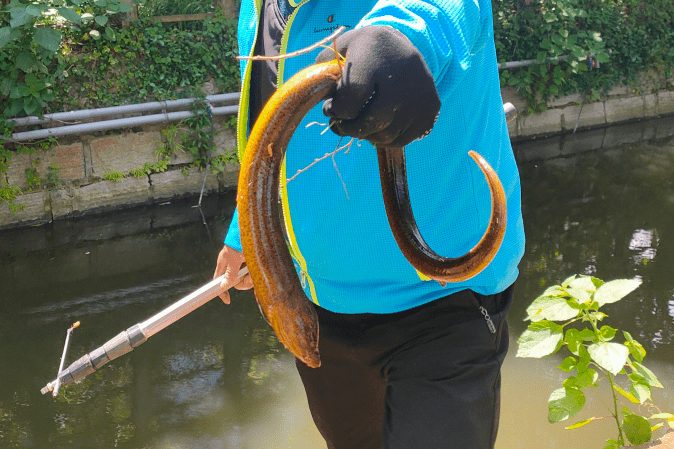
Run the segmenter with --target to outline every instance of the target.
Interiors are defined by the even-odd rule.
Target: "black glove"
[[[338,52],[346,57],[342,76],[332,97],[324,101],[323,112],[329,119],[335,134],[369,140],[373,145],[387,146],[403,146],[428,134],[436,121],[440,107],[440,102],[433,78],[422,56],[413,44],[400,32],[388,26],[369,26],[349,31],[335,39]],[[330,61],[335,58],[334,49],[324,49],[318,56],[316,62]]]

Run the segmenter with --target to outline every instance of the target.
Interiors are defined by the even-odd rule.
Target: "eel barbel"
[[[286,244],[278,199],[281,164],[289,142],[294,132],[308,111],[333,92],[342,74],[342,67],[337,60],[310,66],[299,72],[281,86],[266,104],[253,127],[242,158],[237,197],[241,241],[245,258],[254,286],[255,296],[262,313],[275,332],[280,342],[298,358],[311,367],[320,367],[318,344],[319,334],[317,316],[312,304],[305,295]],[[377,147],[383,196],[389,223],[398,245],[410,264],[423,274],[442,283],[463,281],[476,275],[491,262],[502,242],[506,224],[506,202],[503,188],[495,172],[483,158],[474,152],[469,152],[485,174],[490,189],[492,202],[491,218],[486,232],[478,244],[465,255],[457,258],[444,258],[434,253],[423,240],[415,222],[409,201],[403,148]]]

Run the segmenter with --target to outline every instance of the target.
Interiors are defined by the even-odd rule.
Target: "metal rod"
[[[42,394],[53,391],[63,385],[67,385],[83,378],[99,369],[108,362],[129,352],[163,329],[190,313],[217,296],[222,292],[239,284],[248,272],[248,267],[243,267],[239,272],[237,278],[223,288],[221,284],[224,279],[224,275],[217,278],[146,320],[133,326],[117,335],[95,350],[83,356],[64,370],[60,369],[57,378],[40,390]]]
[[[59,367],[57,374],[57,381],[53,391],[53,398],[57,395],[61,384],[58,378],[58,374],[62,373],[64,363],[65,361],[70,339],[72,333],[75,328],[79,327],[80,323],[81,322],[77,321],[67,330],[66,341],[65,339],[64,347]]]
[[[10,141],[23,141],[75,134],[137,126],[177,121],[190,117],[195,114],[191,111],[180,111],[168,113],[117,119],[81,124],[14,133],[11,138],[0,138]],[[213,115],[230,115],[238,113],[238,106],[225,106],[221,107],[213,108]]]
[[[42,119],[36,116],[32,116],[16,118],[11,118],[7,120],[9,125],[13,121],[16,127],[32,125],[43,124],[54,122],[64,122],[91,119],[92,118],[116,116],[126,114],[147,112],[159,110],[174,109],[189,106],[196,101],[200,101],[196,98],[188,98],[184,99],[159,101],[127,105],[71,111],[53,113],[44,115]],[[238,103],[240,93],[223,94],[209,95],[205,97],[205,101],[212,103],[222,103],[229,102]]]

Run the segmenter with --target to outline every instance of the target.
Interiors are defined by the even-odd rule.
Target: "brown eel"
[[[336,60],[311,66],[299,72],[279,88],[263,108],[250,134],[241,163],[238,192],[239,224],[243,251],[253,281],[256,298],[262,313],[286,348],[310,367],[320,367],[317,315],[311,302],[307,300],[297,275],[285,241],[278,196],[281,164],[288,144],[295,130],[309,110],[334,91],[342,73],[342,67]],[[408,261],[422,273],[441,282],[457,282],[475,276],[492,260],[504,236],[506,215],[505,196],[500,181],[486,161],[474,152],[470,153],[484,172],[490,187],[492,198],[492,215],[488,229],[481,241],[467,255],[454,259],[441,258],[426,245],[417,228],[410,206],[406,178],[404,152],[402,148],[378,148],[381,183],[388,219],[397,242]]]

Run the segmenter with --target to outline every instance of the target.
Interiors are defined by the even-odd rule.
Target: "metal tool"
[[[62,372],[67,352],[69,345],[71,335],[74,329],[80,326],[80,321],[76,321],[67,331],[67,332],[62,355],[59,368],[57,373],[57,379],[53,389],[53,397],[56,397],[59,391],[61,384],[59,377],[58,379],[58,374]]]
[[[59,371],[57,378],[40,390],[43,395],[51,391],[55,397],[60,387],[82,379],[100,368],[107,363],[133,350],[149,338],[230,288],[240,283],[249,270],[244,266],[238,273],[238,278],[224,288],[220,287],[224,279],[224,275],[217,278],[146,320],[133,326],[122,332],[98,348],[82,357],[63,370],[64,362],[70,335],[75,325],[69,329]]]

